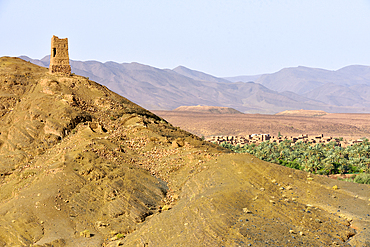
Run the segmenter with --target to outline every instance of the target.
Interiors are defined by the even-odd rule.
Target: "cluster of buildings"
[[[334,141],[339,146],[343,147],[355,144],[364,141],[361,139],[357,140],[348,142],[348,141],[337,138],[329,137],[324,137],[323,134],[311,137],[307,134],[302,134],[297,137],[289,136],[272,136],[269,134],[253,134],[246,136],[213,136],[206,138],[206,140],[217,144],[227,143],[227,144],[243,146],[247,144],[255,144],[257,145],[262,142],[267,141],[274,142],[279,144],[285,140],[290,140],[293,146],[297,142],[310,143],[312,144],[321,143],[325,144]]]

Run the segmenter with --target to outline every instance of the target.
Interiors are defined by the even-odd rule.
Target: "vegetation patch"
[[[357,175],[354,179],[354,182],[362,184],[370,184],[370,174],[366,174],[365,173]]]
[[[121,233],[118,233],[116,236],[117,239],[121,239],[125,237],[125,235]]]
[[[221,146],[238,153],[248,153],[253,155],[262,160],[305,171],[321,175],[342,174],[352,174],[356,173],[359,175],[355,175],[351,178],[347,178],[346,180],[358,183],[369,184],[370,182],[370,143],[366,138],[363,142],[344,148],[337,145],[336,142],[331,142],[327,144],[320,144],[313,145],[309,143],[298,142],[292,145],[290,140],[286,140],[278,144],[274,142],[265,141],[258,145],[252,144],[248,144],[241,147],[240,145],[234,146],[230,144],[222,143]]]

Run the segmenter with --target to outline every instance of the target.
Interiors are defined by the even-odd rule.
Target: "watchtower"
[[[56,36],[54,34],[51,40],[51,52],[49,70],[50,73],[58,73],[71,75],[71,68],[69,63],[68,46],[68,38],[60,39]]]

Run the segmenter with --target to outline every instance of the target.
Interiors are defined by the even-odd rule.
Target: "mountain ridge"
[[[160,69],[137,63],[125,63],[89,61],[84,62],[71,60],[70,62],[73,72],[86,76],[101,83],[119,94],[129,98],[134,102],[146,108],[154,110],[172,110],[183,105],[208,105],[230,107],[245,113],[259,113],[272,114],[286,110],[296,110],[300,109],[313,110],[323,110],[329,112],[345,113],[354,112],[370,112],[370,96],[362,90],[360,85],[370,83],[370,74],[367,66],[351,66],[340,69],[340,76],[336,71],[330,71],[322,69],[314,69],[302,66],[295,68],[285,68],[275,73],[262,75],[254,82],[232,82],[180,66],[172,70],[168,69]],[[48,67],[48,57],[38,60],[28,58],[24,56],[24,59],[43,66]],[[362,71],[355,82],[351,81],[350,74],[354,71]],[[333,83],[333,78],[341,78],[341,74],[347,76],[337,83]],[[345,95],[347,87],[350,94]]]
[[[279,92],[286,91],[291,91],[298,94],[303,95],[321,86],[332,83],[333,85],[349,87],[355,85],[363,84],[370,85],[370,66],[356,65],[350,65],[337,70],[329,70],[317,68],[312,68],[301,66],[281,69],[277,72],[270,74],[265,74],[255,81],[256,82]]]

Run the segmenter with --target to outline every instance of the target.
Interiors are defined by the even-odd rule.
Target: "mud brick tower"
[[[71,73],[71,68],[69,63],[68,44],[68,38],[60,39],[56,36],[54,34],[51,40],[51,52],[49,70],[50,73],[55,73],[66,74],[70,75]]]

